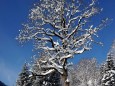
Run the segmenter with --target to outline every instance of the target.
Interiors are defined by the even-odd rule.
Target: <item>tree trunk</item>
[[[69,86],[70,84],[69,80],[68,82],[67,79],[68,75],[66,71],[65,71],[63,75],[61,75],[62,82],[63,86]]]

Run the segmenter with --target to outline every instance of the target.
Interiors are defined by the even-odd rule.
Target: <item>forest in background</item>
[[[71,65],[69,69],[68,68],[69,72],[70,86],[114,86],[115,84],[115,41],[114,41],[107,55],[106,59],[107,60],[100,64],[98,64],[98,63],[96,59],[97,58],[86,59],[88,58],[81,59],[77,64]],[[28,71],[30,70],[30,69],[36,72],[40,73],[41,71],[41,69],[39,69],[39,65],[36,64],[41,61],[39,60],[44,58],[42,57],[43,58],[39,57],[41,58],[34,59],[32,63],[31,64],[25,63],[21,72],[19,75],[19,78],[17,79],[16,86],[63,86],[63,82],[62,81],[59,73],[57,72],[52,73],[47,75],[48,76],[40,76],[32,75],[32,73]]]

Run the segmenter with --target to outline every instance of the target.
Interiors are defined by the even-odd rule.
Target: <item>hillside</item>
[[[1,80],[0,82],[0,86],[6,86]]]

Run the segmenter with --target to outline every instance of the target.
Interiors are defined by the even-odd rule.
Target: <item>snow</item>
[[[92,37],[95,36],[99,28],[94,27],[92,24],[87,27],[83,28],[83,26],[87,23],[86,21],[95,14],[97,13],[97,8],[92,7],[95,3],[95,1],[93,0],[92,1],[89,5],[89,7],[90,8],[86,9],[85,8],[81,10],[82,7],[80,6],[81,4],[77,2],[78,7],[77,5],[76,7],[76,1],[68,2],[65,5],[65,2],[60,0],[42,0],[42,1],[38,6],[37,3],[33,9],[31,9],[31,13],[29,15],[30,21],[33,21],[28,24],[25,24],[24,29],[20,31],[20,33],[18,37],[18,40],[22,42],[25,42],[30,40],[34,42],[33,44],[35,47],[36,51],[38,50],[40,53],[42,50],[45,56],[43,58],[42,56],[39,58],[42,58],[38,64],[41,70],[41,72],[39,73],[35,73],[38,75],[47,75],[55,71],[59,72],[63,76],[66,71],[64,70],[67,70],[67,74],[68,72],[68,59],[73,57],[78,54],[81,54],[91,49],[91,43],[94,42]],[[66,82],[69,82],[69,79],[67,78]],[[79,15],[77,15],[75,14],[77,13],[79,12],[79,13]],[[78,11],[82,11],[84,12],[80,12]],[[32,70],[29,71],[33,72]],[[63,11],[67,10],[66,11],[66,12]],[[49,27],[50,25],[50,28],[47,28]],[[43,68],[44,70],[44,71],[42,70]],[[45,25],[48,25],[48,27],[47,26]]]
[[[69,82],[71,81],[67,78],[65,82]]]
[[[87,86],[92,86],[92,80],[89,80],[87,84],[89,85]]]

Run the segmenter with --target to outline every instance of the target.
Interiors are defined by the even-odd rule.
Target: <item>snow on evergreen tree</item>
[[[108,54],[106,62],[106,66],[105,71],[103,75],[102,82],[102,86],[115,86],[115,66],[113,60],[113,56],[111,52],[109,53]]]
[[[32,82],[29,77],[30,74],[28,68],[27,64],[25,63],[21,72],[19,75],[19,78],[16,83],[16,86],[32,86],[32,83],[30,82]]]
[[[18,37],[17,38],[20,42],[21,43],[28,42],[26,41],[32,40],[36,50],[38,50],[38,52],[45,51],[47,56],[46,59],[41,61],[43,64],[47,64],[45,65],[39,65],[44,68],[45,68],[45,71],[36,74],[35,75],[47,75],[55,71],[59,72],[61,75],[61,77],[64,82],[64,86],[69,86],[69,82],[70,84],[68,77],[69,77],[68,72],[68,60],[76,55],[84,53],[85,51],[89,51],[91,49],[91,45],[92,43],[96,43],[101,44],[100,42],[95,42],[94,38],[96,38],[94,36],[98,37],[97,34],[98,31],[102,29],[108,19],[103,20],[101,24],[100,23],[96,26],[88,22],[88,20],[92,18],[94,16],[102,11],[102,10],[97,8],[96,5],[97,5],[96,2],[98,0],[88,0],[86,4],[85,2],[85,5],[81,4],[80,0],[40,0],[40,2],[36,4],[34,8],[31,9],[31,13],[29,15],[29,19],[30,19],[29,23],[22,25],[24,26],[23,30],[20,30],[20,33]],[[31,72],[35,73],[32,71],[31,71]]]
[[[43,72],[44,71],[46,70],[42,67],[41,69],[40,64],[41,66],[40,62],[41,63],[40,61],[44,59],[45,59],[45,55],[42,53],[41,55],[40,53],[40,58],[34,58],[34,61],[30,61],[33,62],[31,64],[29,63],[28,71],[30,71],[30,70],[35,72],[33,73],[34,72],[29,72],[29,79],[31,83],[31,86],[61,86],[60,80],[60,76],[59,72],[55,71],[45,76],[43,75],[38,76],[40,75],[36,75],[42,72],[41,71]],[[44,65],[46,65],[45,63]]]
[[[111,47],[110,52],[112,52],[113,56],[114,63],[115,65],[115,40],[114,40]]]
[[[105,73],[106,68],[106,64],[104,63],[103,62],[100,66],[100,82],[99,82],[101,86],[102,86],[102,80],[103,76]]]
[[[42,72],[39,70],[42,70],[38,67],[40,66],[36,64],[39,62],[39,59],[36,59],[36,60],[32,65],[31,67],[29,63],[29,67],[27,64],[24,64],[22,71],[19,75],[19,78],[16,83],[16,86],[62,86],[60,82],[60,74],[59,73],[55,71],[45,76],[39,76],[34,74]],[[33,73],[29,71],[32,70],[35,72],[37,73]]]

